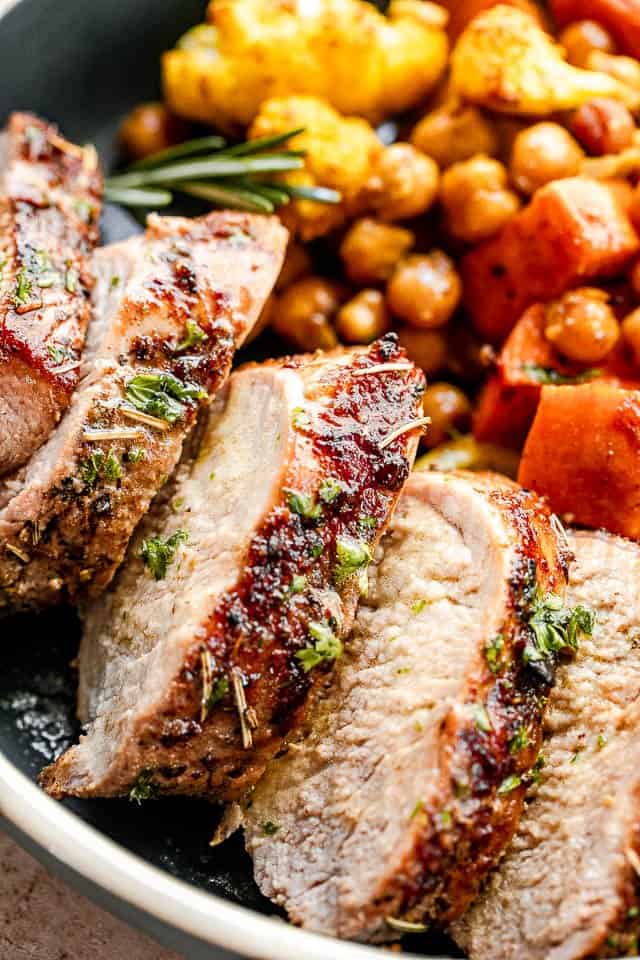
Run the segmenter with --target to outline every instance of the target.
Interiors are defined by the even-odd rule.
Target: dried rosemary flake
[[[133,421],[139,422],[158,430],[167,431],[171,428],[169,423],[163,420],[123,406],[120,409],[122,416]]]
[[[391,917],[386,917],[385,921],[390,928],[398,932],[409,934],[425,933],[429,927],[425,924],[411,922]]]
[[[386,448],[397,439],[405,434],[420,429],[423,433],[425,428],[431,423],[431,417],[421,417],[408,422],[400,426],[393,431],[377,444],[381,450]]]
[[[410,371],[413,369],[412,365],[404,363],[385,363],[357,369],[352,372],[352,376],[356,377],[374,374],[399,371]]]

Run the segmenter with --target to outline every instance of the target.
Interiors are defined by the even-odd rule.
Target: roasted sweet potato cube
[[[555,181],[537,191],[529,205],[506,225],[498,235],[475,248],[464,257],[461,264],[464,286],[464,299],[476,330],[491,343],[502,343],[527,306],[534,302],[549,300],[585,278],[616,275],[637,252],[640,246],[638,237],[626,213],[606,185],[583,176]]]
[[[523,452],[518,479],[521,484],[546,496],[554,512],[567,516],[569,522],[592,528],[603,528],[633,539],[640,539],[640,390],[629,390],[600,381],[578,386],[543,386],[537,413]]]

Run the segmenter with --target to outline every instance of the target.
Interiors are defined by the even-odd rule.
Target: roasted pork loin
[[[349,632],[366,567],[408,477],[419,436],[423,378],[390,335],[368,347],[250,366],[235,373],[212,407],[196,459],[182,464],[171,496],[155,504],[129,548],[128,556],[111,589],[87,611],[80,657],[80,717],[87,725],[86,735],[42,776],[52,795],[109,796],[140,790],[208,795],[222,801],[243,795],[303,716],[310,696],[342,653],[342,638]]]
[[[98,239],[102,181],[94,148],[80,148],[62,139],[57,129],[28,114],[12,114],[6,131],[0,138],[0,370],[0,476],[23,465],[47,438],[69,403],[79,376],[81,355],[90,313],[91,270],[88,259]]]
[[[575,661],[561,667],[549,702],[543,747],[544,762],[540,783],[533,787],[512,845],[496,871],[490,876],[482,895],[453,929],[455,937],[474,960],[582,960],[586,958],[637,955],[640,929],[640,602],[640,548],[635,544],[605,533],[578,532],[569,538],[577,560],[571,570],[569,601],[592,604],[597,614],[593,637],[582,639]]]
[[[534,648],[529,624],[545,596],[565,594],[568,556],[563,536],[543,503],[533,494],[498,476],[415,472],[407,484],[375,567],[371,568],[369,594],[359,609],[352,639],[325,692],[318,697],[301,732],[270,765],[245,807],[246,840],[261,891],[286,909],[291,920],[313,931],[359,940],[386,940],[434,921],[442,923],[462,912],[511,837],[521,810],[527,777],[537,757],[541,731],[541,700],[547,692],[553,663]]]
[[[91,323],[80,384],[63,422],[20,474],[0,487],[0,612],[37,607],[100,592],[112,578],[137,523],[180,458],[183,443],[198,413],[227,378],[235,351],[256,322],[281,268],[287,234],[277,219],[234,213],[214,213],[197,220],[151,216],[146,234],[100,250],[93,259],[97,278],[93,297],[94,319]]]

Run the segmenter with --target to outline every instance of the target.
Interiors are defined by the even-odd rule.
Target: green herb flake
[[[298,651],[295,656],[300,662],[306,674],[320,663],[334,661],[342,655],[343,649],[342,643],[328,624],[314,621],[309,623],[309,633],[314,643]]]
[[[183,497],[176,497],[172,502],[172,508],[175,512],[179,512],[183,507],[185,502]]]
[[[261,825],[264,836],[274,836],[280,829],[279,825],[271,821],[266,821]]]
[[[603,734],[599,734],[597,738],[597,745],[598,749],[602,749],[607,743],[608,742],[608,738],[604,735]]]
[[[309,553],[313,559],[318,559],[322,554],[324,550],[324,543],[321,537],[317,536],[309,546]]]
[[[289,592],[292,595],[302,593],[307,588],[308,580],[306,576],[297,574],[293,576],[290,587]]]
[[[104,479],[113,483],[122,476],[122,468],[115,454],[110,450],[106,456],[102,450],[95,450],[90,455],[87,460],[82,461],[80,465],[80,475],[83,482],[90,487],[95,487],[99,479]]]
[[[408,666],[404,666],[406,667],[401,667],[396,670],[396,674],[400,676],[405,675],[406,675],[412,672],[412,668]]]
[[[484,704],[477,703],[473,705],[473,714],[475,725],[477,728],[483,732],[489,733],[493,729],[489,715]]]
[[[173,423],[184,415],[189,401],[205,398],[207,394],[203,388],[195,384],[182,381],[170,373],[151,373],[137,375],[127,382],[125,389],[126,399],[138,410],[148,415]]]
[[[73,267],[68,267],[65,274],[65,288],[70,293],[74,293],[77,291],[79,276],[79,272]]]
[[[451,828],[452,824],[452,815],[449,810],[445,810],[440,812],[439,817],[440,821],[440,825],[442,829],[447,830]]]
[[[524,725],[521,725],[510,739],[508,745],[510,754],[516,754],[530,746],[532,742],[529,737],[527,729]]]
[[[592,636],[596,616],[591,610],[581,605],[571,608],[564,605],[562,598],[552,593],[542,594],[536,589],[531,604],[530,614],[527,622],[531,636],[525,647],[523,655],[525,663],[538,662],[552,657],[562,651],[576,651],[580,636]]]
[[[136,463],[142,460],[146,456],[146,452],[144,448],[138,447],[133,447],[125,453],[126,460],[131,463]]]
[[[337,478],[331,477],[327,477],[321,484],[319,488],[318,495],[321,501],[326,504],[330,504],[336,501],[344,490],[343,484]]]
[[[75,211],[82,220],[87,223],[91,221],[93,214],[93,205],[81,198],[75,198],[73,201],[73,206]]]
[[[309,417],[303,407],[296,407],[292,412],[292,416],[291,420],[292,424],[295,429],[304,430],[310,427],[311,422]]]
[[[333,573],[335,583],[339,588],[351,577],[357,574],[366,576],[366,570],[372,559],[372,555],[369,545],[364,541],[345,536],[336,538],[336,563]],[[365,586],[361,582],[361,587]]]
[[[142,560],[153,576],[155,580],[160,580],[165,577],[169,566],[175,558],[179,545],[188,540],[188,534],[183,530],[179,529],[166,539],[159,538],[148,538],[142,541],[140,555]]]
[[[545,765],[546,760],[542,752],[538,756],[529,774],[530,781],[537,784],[541,782],[542,778],[542,771]]]
[[[597,378],[602,375],[602,370],[597,368],[587,369],[576,375],[563,375],[557,370],[551,367],[545,367],[534,364],[524,364],[522,368],[523,372],[527,374],[529,378],[538,384],[545,385],[576,385],[585,383]]]
[[[19,306],[23,306],[27,305],[31,302],[33,289],[33,284],[28,272],[25,268],[22,268],[17,275],[17,281],[13,299],[15,304]]]
[[[522,782],[521,777],[515,774],[512,774],[504,779],[499,786],[497,792],[499,796],[508,794],[519,787]]]
[[[412,613],[416,615],[422,612],[427,605],[427,601],[424,599],[420,599],[412,603],[410,609]]]
[[[155,798],[157,795],[157,788],[153,779],[153,772],[148,770],[143,770],[138,776],[129,790],[128,799],[140,805],[145,801]]]
[[[52,270],[44,270],[37,275],[36,280],[37,285],[42,289],[46,289],[52,287],[59,282],[60,276],[58,273]]]
[[[213,481],[214,480],[216,476],[216,472],[215,471],[211,471],[209,474],[208,479],[209,481]]]
[[[205,708],[207,713],[218,703],[225,697],[229,689],[229,681],[227,676],[221,676],[214,684],[210,694],[207,698]]]
[[[54,364],[58,366],[62,364],[67,358],[66,350],[58,345],[52,343],[47,345],[47,353]]]
[[[420,814],[424,812],[424,802],[421,798],[416,803],[410,815],[410,820],[414,819]]]
[[[292,512],[306,519],[315,520],[319,519],[322,514],[322,506],[316,502],[314,497],[306,493],[292,490],[284,490],[287,504]]]
[[[573,764],[577,763],[581,758],[581,757],[583,750],[581,747],[580,749],[576,750],[574,754],[572,756],[569,763]]]
[[[636,905],[630,908],[627,912],[627,919],[633,919],[637,917],[640,913],[640,908]]]
[[[504,647],[504,639],[501,634],[497,634],[496,636],[486,642],[485,647],[485,656],[488,667],[493,674],[499,674],[504,668],[504,664],[502,661],[502,654]]]
[[[200,326],[197,322],[187,318],[185,325],[185,335],[183,340],[174,348],[176,353],[185,351],[202,343],[208,339],[208,335]]]
[[[120,282],[120,276],[116,274],[115,274],[111,277],[110,284],[111,288],[115,288],[119,286]]]
[[[363,532],[376,529],[377,525],[377,521],[375,517],[371,516],[360,516],[357,521],[358,528]]]

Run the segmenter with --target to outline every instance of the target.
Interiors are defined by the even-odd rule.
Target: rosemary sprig
[[[298,186],[262,179],[269,175],[300,169],[304,166],[304,151],[280,149],[294,136],[304,131],[302,127],[285,133],[255,139],[229,146],[218,136],[201,137],[170,148],[139,161],[122,174],[107,179],[105,193],[106,200],[126,206],[156,208],[169,205],[177,192],[201,199],[213,205],[270,214],[276,207],[289,203],[292,198],[308,199],[319,203],[340,203],[341,194],[325,187]]]

